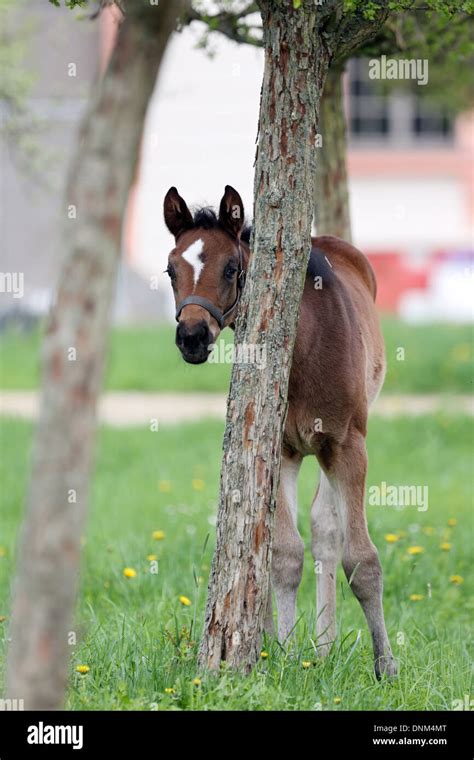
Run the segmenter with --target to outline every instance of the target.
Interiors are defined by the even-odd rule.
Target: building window
[[[390,127],[389,123],[388,98],[379,93],[368,76],[368,67],[366,59],[355,59],[350,61],[349,68],[349,129],[351,136],[366,138],[388,135]]]
[[[440,109],[418,97],[415,102],[412,123],[413,134],[415,138],[432,137],[449,139],[452,135],[452,120]]]
[[[348,122],[349,138],[353,146],[378,143],[385,144],[389,143],[395,147],[410,147],[450,142],[453,137],[453,122],[443,110],[412,90],[391,88],[390,94],[383,93],[378,82],[369,78],[369,59],[352,59],[348,66]]]

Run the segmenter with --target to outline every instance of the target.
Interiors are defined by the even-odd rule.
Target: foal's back
[[[368,407],[376,397],[382,385],[385,371],[385,361],[383,340],[375,307],[376,283],[373,271],[366,257],[353,246],[333,236],[320,236],[312,239],[312,251],[302,301],[288,394],[289,406],[285,437],[285,447],[303,454],[319,453],[322,443],[329,437],[332,441],[342,443],[351,424],[365,435]]]

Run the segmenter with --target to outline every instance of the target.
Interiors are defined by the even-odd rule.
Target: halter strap
[[[224,325],[225,314],[224,314],[213,304],[207,299],[197,295],[195,296],[191,295],[181,301],[176,312],[176,321],[179,321],[179,317],[184,307],[192,304],[200,306],[207,310],[219,325],[220,329],[222,329]]]
[[[196,295],[191,295],[182,300],[178,306],[175,316],[177,322],[183,309],[186,305],[197,305],[207,310],[210,315],[215,319],[218,324],[221,331],[225,325],[225,321],[234,311],[238,306],[245,283],[245,271],[243,267],[243,257],[241,245],[239,240],[239,260],[237,278],[237,290],[236,299],[229,309],[223,313],[211,302],[206,298]]]

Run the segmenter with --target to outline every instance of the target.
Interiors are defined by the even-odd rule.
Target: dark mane
[[[210,207],[201,207],[194,210],[193,217],[194,227],[206,230],[215,229],[219,229],[225,231],[218,218],[214,209]],[[242,241],[249,245],[252,228],[251,225],[244,225],[241,235]]]
[[[210,207],[202,207],[195,210],[193,214],[194,227],[207,230],[212,229],[220,229],[222,228],[215,211]]]

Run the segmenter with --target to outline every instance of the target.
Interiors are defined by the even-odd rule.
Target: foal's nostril
[[[183,323],[178,323],[177,329],[176,332],[176,342],[179,347],[183,346],[185,333],[185,327]]]
[[[186,328],[181,321],[176,329],[176,344],[179,348],[183,348],[184,346],[184,342],[186,339]]]
[[[207,342],[209,335],[209,330],[207,324],[203,322],[199,327],[199,328],[196,332],[196,339],[202,343]]]
[[[211,342],[211,338],[209,328],[206,322],[202,321],[188,328],[185,323],[181,322],[178,324],[176,336],[176,342],[178,347],[189,352],[195,352],[204,347],[206,348]]]

